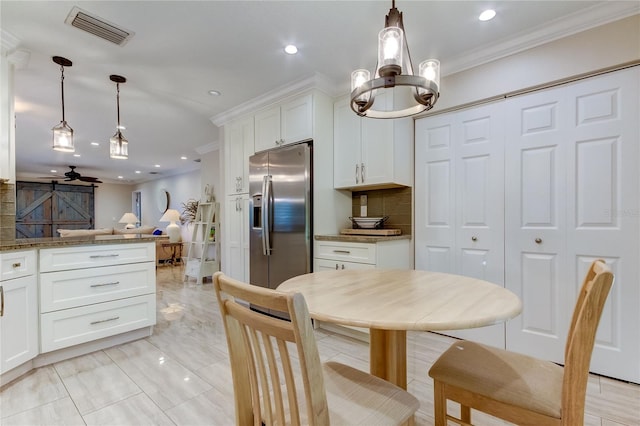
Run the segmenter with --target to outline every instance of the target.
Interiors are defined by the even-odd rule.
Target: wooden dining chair
[[[406,391],[382,379],[348,366],[335,362],[321,363],[306,302],[301,293],[285,293],[240,282],[217,272],[213,279],[227,338],[233,381],[237,425],[334,425],[395,425],[408,421],[419,407],[419,401]],[[291,321],[265,315],[250,309],[247,303],[288,313]]]
[[[576,426],[583,425],[585,401],[590,362],[598,324],[614,278],[610,269],[601,259],[592,263],[583,283],[574,311],[565,347],[565,368],[552,362],[467,341],[456,342],[435,362],[429,372],[434,381],[434,413],[436,426],[445,426],[449,420],[462,425],[471,425],[471,408],[517,424],[534,426],[551,425]],[[447,412],[447,399],[460,403],[460,418],[456,418]]]

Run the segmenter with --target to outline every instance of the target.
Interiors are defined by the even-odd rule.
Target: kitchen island
[[[0,295],[3,307],[0,314],[0,387],[35,368],[151,335],[156,320],[155,315],[156,286],[155,263],[156,235],[127,234],[123,235],[104,235],[63,238],[18,239],[0,242]]]

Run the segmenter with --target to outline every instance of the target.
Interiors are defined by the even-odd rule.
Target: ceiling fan
[[[98,178],[94,177],[87,176],[83,176],[79,173],[75,171],[76,166],[69,166],[70,171],[64,173],[64,176],[55,176],[41,177],[43,179],[50,179],[58,177],[63,178],[64,177],[64,181],[73,181],[77,180],[85,182],[94,183],[103,183]]]

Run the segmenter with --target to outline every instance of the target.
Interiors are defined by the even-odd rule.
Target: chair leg
[[[435,426],[446,426],[446,399],[444,393],[444,384],[438,381],[434,381],[434,412]]]

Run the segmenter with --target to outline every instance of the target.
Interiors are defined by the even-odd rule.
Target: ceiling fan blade
[[[99,179],[95,177],[81,176],[78,179],[81,181],[95,183],[102,183],[102,181],[98,180]]]

